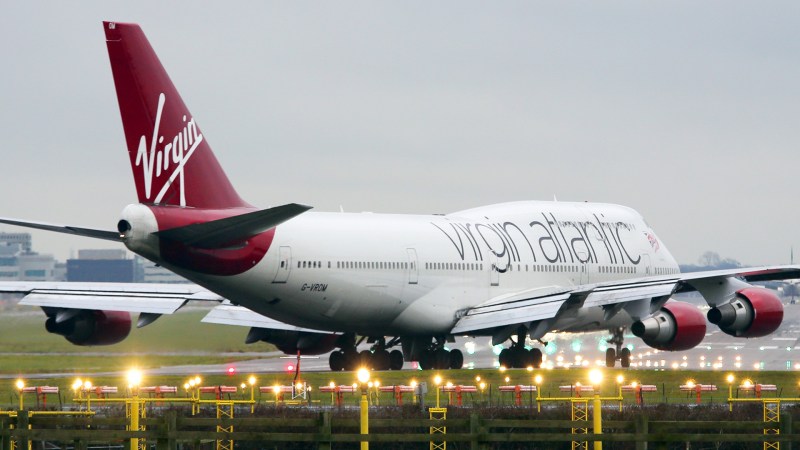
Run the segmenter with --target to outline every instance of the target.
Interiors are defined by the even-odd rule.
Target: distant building
[[[78,251],[78,259],[68,259],[66,263],[66,280],[72,282],[143,282],[143,273],[140,265],[136,259],[128,259],[126,249],[86,249]]]
[[[39,254],[32,252],[32,239],[30,233],[8,233],[0,232],[0,280],[9,281],[64,281],[63,271],[57,270],[57,263],[52,255],[44,254]]]
[[[144,283],[191,283],[190,281],[148,260],[137,255],[136,258],[141,266],[144,274],[143,279]]]

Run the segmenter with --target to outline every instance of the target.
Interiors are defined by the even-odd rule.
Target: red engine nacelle
[[[783,307],[782,303],[775,293],[769,289],[758,287],[750,287],[737,291],[734,299],[729,303],[712,308],[708,313],[708,318],[711,323],[718,325],[724,333],[737,337],[745,337],[749,338],[765,336],[773,332],[780,326],[783,316]]]
[[[128,336],[131,329],[131,317],[128,312],[112,311],[84,310],[62,322],[56,323],[56,315],[48,316],[45,326],[48,332],[64,336],[71,343],[82,346],[105,345],[112,345],[120,342]]]
[[[340,335],[330,334],[256,328],[251,328],[246,339],[247,344],[259,341],[263,341],[274,345],[281,351],[287,354],[297,354],[298,352],[304,355],[319,355],[327,353],[336,348]]]
[[[667,303],[654,315],[644,320],[635,322],[631,327],[633,334],[641,338],[649,346],[661,350],[673,351],[688,350],[698,345],[706,335],[706,321],[704,315],[693,305],[683,302],[672,301]]]

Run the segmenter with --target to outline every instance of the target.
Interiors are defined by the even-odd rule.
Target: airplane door
[[[279,257],[278,270],[274,279],[272,283],[286,283],[288,279],[291,269],[291,248],[287,246],[283,246],[279,248]]]
[[[407,250],[409,262],[409,279],[408,284],[418,284],[418,272],[417,255],[416,250],[412,248],[408,248]]]
[[[408,253],[408,284],[416,284],[419,280],[419,266],[417,263],[417,250],[412,248],[407,248],[406,250]]]
[[[650,255],[646,253],[642,255],[642,262],[644,267],[645,275],[646,276],[650,276],[652,275],[651,262]]]
[[[500,272],[497,266],[498,262],[498,258],[493,251],[489,251],[490,267],[489,266],[490,274],[490,286],[499,286],[499,282]]]

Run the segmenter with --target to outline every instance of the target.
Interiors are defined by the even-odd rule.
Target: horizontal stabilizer
[[[292,218],[309,210],[310,206],[292,203],[276,207],[211,221],[160,231],[153,233],[161,238],[180,242],[186,245],[202,248],[218,248],[239,242],[272,228]]]
[[[65,225],[60,225],[38,222],[23,221],[9,218],[0,218],[0,223],[2,223],[29,228],[39,229],[44,230],[76,235],[81,236],[121,242],[121,238],[119,232],[113,231],[98,230],[78,227]]]

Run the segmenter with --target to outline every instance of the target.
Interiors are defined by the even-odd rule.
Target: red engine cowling
[[[644,320],[635,322],[631,327],[633,334],[641,338],[649,346],[661,350],[673,351],[688,350],[698,345],[706,335],[706,320],[702,313],[693,305],[683,302],[672,301],[667,303],[654,315]]]
[[[83,346],[108,345],[119,343],[127,337],[131,329],[131,317],[128,312],[114,311],[84,310],[61,322],[56,322],[56,315],[49,315],[45,325],[48,332],[64,336],[72,344]]]
[[[336,348],[340,335],[330,334],[256,328],[251,328],[246,339],[247,344],[259,341],[263,341],[274,345],[281,351],[287,354],[292,354],[296,355],[298,352],[304,355],[319,355],[327,353]]]
[[[749,338],[765,336],[773,332],[780,326],[783,316],[783,307],[782,303],[775,293],[769,289],[758,287],[750,287],[737,291],[734,299],[729,303],[712,308],[708,313],[708,318],[711,323],[718,325],[724,333],[737,337],[745,337]]]

